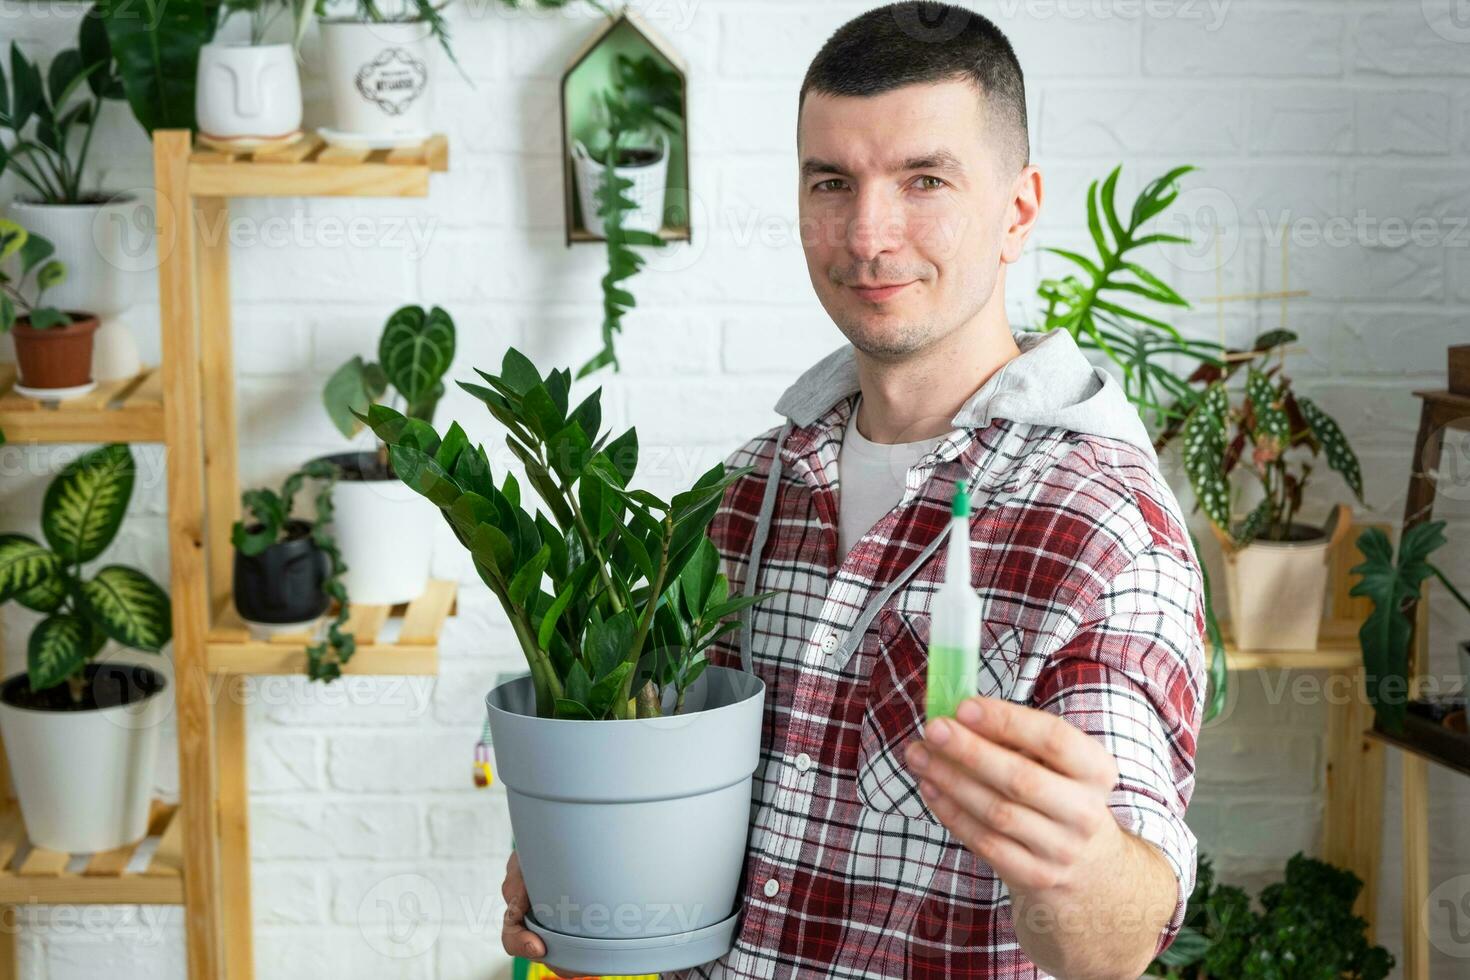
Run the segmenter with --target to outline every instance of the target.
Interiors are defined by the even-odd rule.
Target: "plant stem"
[[[1470,600],[1465,597],[1448,579],[1435,565],[1426,563],[1429,569],[1435,576],[1449,591],[1461,606],[1468,612],[1470,612]]]
[[[624,680],[619,700],[615,702],[621,708],[626,702],[629,696],[644,642],[650,629],[663,587],[668,568],[669,550],[673,534],[672,513],[666,513],[663,520],[664,530],[661,541],[659,565],[655,581],[651,583],[648,601],[645,606],[644,613],[625,661],[633,664],[633,669]]]

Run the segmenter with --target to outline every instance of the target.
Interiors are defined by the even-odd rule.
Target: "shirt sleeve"
[[[1191,553],[1157,545],[1138,554],[1106,584],[1088,608],[1078,632],[1043,667],[1034,689],[1036,706],[1057,714],[1100,740],[1115,758],[1120,776],[1108,802],[1121,827],[1155,846],[1173,869],[1178,885],[1175,909],[1155,948],[1155,956],[1167,948],[1178,934],[1195,880],[1197,840],[1183,818],[1194,788],[1196,744],[1200,728],[1205,685],[1203,583],[1198,563]]]

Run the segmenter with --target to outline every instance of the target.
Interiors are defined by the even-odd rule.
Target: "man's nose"
[[[867,188],[859,191],[855,200],[855,208],[847,229],[847,247],[856,259],[865,260],[895,249],[901,245],[904,236],[905,218],[899,202],[883,189]]]

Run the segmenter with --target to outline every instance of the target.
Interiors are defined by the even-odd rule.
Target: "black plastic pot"
[[[331,601],[323,589],[329,570],[329,557],[311,541],[309,523],[292,519],[287,526],[289,537],[272,545],[258,555],[248,556],[236,551],[233,572],[233,590],[236,607],[241,617],[248,621],[271,624],[292,624],[312,620],[326,612]]]

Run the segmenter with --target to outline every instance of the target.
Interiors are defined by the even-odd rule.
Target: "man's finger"
[[[1115,764],[1111,756],[1099,742],[1059,716],[1002,699],[977,696],[963,700],[955,716],[961,724],[994,742],[1010,747],[1065,775],[1110,789],[1116,781]]]
[[[1071,826],[1057,821],[1032,807],[1008,798],[971,776],[969,772],[942,755],[931,754],[920,783],[921,795],[940,820],[950,827],[951,818],[963,812],[991,831],[1013,838],[1033,853],[1051,861],[1067,862],[1073,859],[1081,845],[1079,832]]]
[[[972,815],[956,808],[954,813],[944,821],[950,832],[973,853],[989,864],[996,873],[1010,888],[1031,890],[1054,887],[1058,877],[1050,865],[1014,839],[988,828]],[[942,795],[929,805],[944,808]]]

